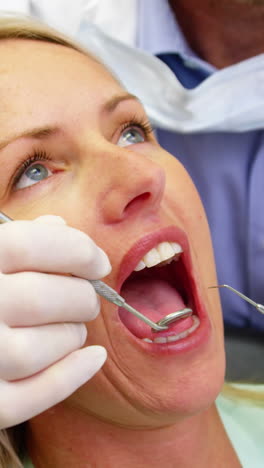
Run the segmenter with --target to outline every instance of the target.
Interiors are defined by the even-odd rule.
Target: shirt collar
[[[183,34],[175,16],[172,11],[167,0],[140,0],[138,3],[138,16],[137,47],[138,47],[154,55],[165,53],[176,53],[180,55],[187,66],[196,68],[198,67],[210,73],[214,72],[216,68],[198,57],[196,53],[191,49]]]

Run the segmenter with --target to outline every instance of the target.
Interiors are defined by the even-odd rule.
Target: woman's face
[[[159,146],[149,128],[144,110],[139,102],[127,93],[102,66],[86,56],[68,48],[43,42],[24,40],[12,40],[0,42],[1,58],[0,91],[1,95],[0,137],[2,169],[0,175],[0,208],[14,219],[32,219],[43,214],[53,214],[63,216],[69,224],[86,232],[107,252],[112,265],[112,273],[104,280],[124,296],[130,304],[155,321],[169,313],[189,305],[195,316],[178,322],[166,332],[156,333],[127,312],[102,299],[101,315],[88,325],[89,333],[87,344],[101,344],[108,350],[108,359],[102,370],[66,402],[96,416],[124,425],[155,426],[169,423],[182,415],[188,415],[208,407],[218,394],[223,381],[224,359],[221,312],[217,292],[207,288],[216,282],[209,232],[201,203],[189,176],[179,162]],[[169,264],[151,267],[152,263],[160,263],[174,255],[173,248],[183,251]],[[146,268],[133,273],[135,269],[143,258]]]

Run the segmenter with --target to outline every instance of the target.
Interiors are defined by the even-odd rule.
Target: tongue
[[[121,293],[126,302],[153,321],[156,322],[168,314],[182,309],[186,307],[182,298],[175,288],[163,280],[157,279],[141,278],[128,280],[123,286]],[[124,309],[125,308],[119,308],[119,314],[121,319],[125,326],[136,336],[140,338],[149,337],[152,333],[150,327],[142,321]],[[173,333],[178,333],[187,327],[188,327],[190,319],[184,319],[176,322],[170,330],[174,329]],[[162,334],[167,334],[167,332],[162,332]]]

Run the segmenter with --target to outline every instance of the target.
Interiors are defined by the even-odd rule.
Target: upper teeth
[[[175,242],[162,242],[155,247],[151,249],[140,261],[137,265],[134,271],[139,271],[147,267],[149,268],[159,264],[165,261],[174,259],[177,255],[183,252],[181,245]]]

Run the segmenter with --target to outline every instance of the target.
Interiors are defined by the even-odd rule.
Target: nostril
[[[132,199],[126,206],[124,212],[127,214],[132,214],[133,212],[138,210],[141,206],[143,204],[151,198],[151,193],[149,192],[145,192],[141,194]]]

